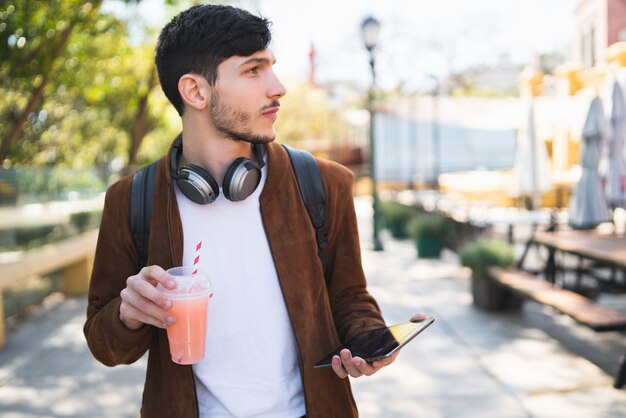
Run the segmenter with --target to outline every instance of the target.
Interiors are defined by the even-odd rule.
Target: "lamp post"
[[[440,136],[439,111],[439,104],[440,84],[438,78],[431,74],[430,77],[434,83],[432,94],[433,104],[432,127],[432,153],[433,157],[432,174],[433,178],[432,183],[435,189],[439,189],[438,177],[441,173],[441,159]]]
[[[383,247],[379,237],[379,224],[378,220],[379,204],[375,164],[375,120],[374,97],[376,81],[375,64],[375,58],[374,51],[377,45],[380,26],[380,22],[371,16],[364,19],[361,25],[361,33],[364,44],[369,54],[369,61],[371,69],[372,79],[368,96],[368,108],[370,116],[369,144],[370,150],[370,173],[372,185],[373,211],[373,251],[382,251]]]
[[[417,94],[410,94],[408,97],[409,102],[408,107],[408,114],[407,121],[409,124],[409,170],[408,189],[412,191],[415,190],[415,178],[417,175],[417,171],[418,165],[416,160],[418,155],[418,121],[415,115],[417,106]]]

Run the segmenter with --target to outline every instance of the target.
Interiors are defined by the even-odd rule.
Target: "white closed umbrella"
[[[531,101],[528,114],[528,121],[525,135],[521,135],[518,139],[513,171],[515,179],[513,187],[513,196],[527,196],[532,198],[532,203],[533,209],[539,209],[541,205],[541,195],[551,189],[552,183],[549,161],[546,149],[543,142],[538,139],[535,128],[534,107]]]
[[[610,216],[602,186],[602,181],[598,171],[603,145],[609,136],[610,129],[605,119],[603,106],[600,98],[596,97],[591,102],[582,132],[581,160],[582,172],[569,203],[569,223],[572,228],[581,229],[595,228],[599,224],[610,220]]]
[[[624,145],[626,137],[626,104],[622,90],[617,80],[614,80],[611,95],[611,107],[610,118],[612,131],[608,145],[608,164],[606,176],[606,188],[605,186],[606,199],[611,207],[617,207],[626,205],[626,162],[624,158]]]

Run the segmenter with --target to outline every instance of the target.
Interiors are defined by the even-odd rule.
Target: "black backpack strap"
[[[133,175],[131,186],[130,205],[130,223],[133,240],[138,256],[138,263],[140,268],[146,266],[147,260],[151,218],[152,213],[154,186],[158,161],[155,161],[149,165],[141,168]]]
[[[323,181],[318,165],[312,155],[306,151],[293,148],[283,144],[290,158],[296,177],[302,198],[316,233],[316,237],[318,248],[318,255],[321,260],[326,281],[328,281],[326,269],[326,259],[322,249],[328,244],[328,232],[325,224],[326,218],[326,202]]]

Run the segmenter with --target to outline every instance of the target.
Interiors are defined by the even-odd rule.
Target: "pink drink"
[[[169,291],[159,285],[159,290],[165,293],[172,302],[172,306],[169,311],[176,319],[176,323],[167,327],[167,332],[172,361],[178,364],[191,364],[199,362],[204,358],[208,303],[210,296],[210,284],[208,278],[200,272],[194,276],[190,275],[192,267],[177,267],[167,271],[176,279],[177,287],[173,291]]]
[[[181,364],[192,364],[200,361],[204,358],[206,325],[207,317],[208,293],[197,297],[191,297],[184,299],[172,299],[173,304],[170,311],[176,319],[176,323],[168,327],[167,331],[172,360],[176,363]]]

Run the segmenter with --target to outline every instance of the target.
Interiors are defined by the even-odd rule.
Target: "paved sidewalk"
[[[517,418],[521,417],[613,418],[626,417],[626,391],[612,388],[613,377],[582,356],[595,357],[609,369],[616,369],[620,357],[626,349],[626,334],[617,332],[598,334],[536,303],[526,303],[521,313],[493,314],[472,307],[468,272],[460,268],[455,255],[447,251],[441,260],[416,260],[416,251],[409,241],[385,240],[385,252],[377,253],[368,251],[364,252],[364,266],[369,279],[369,289],[378,301],[388,324],[403,321],[419,310],[436,317],[436,323],[405,347],[393,365],[368,379],[356,379],[353,386],[362,418],[469,417]],[[370,234],[369,205],[365,200],[357,200],[356,204],[361,220],[362,241],[366,241]]]
[[[7,344],[0,354],[0,416],[4,418],[31,417],[44,418],[55,417],[137,417],[140,405],[145,367],[145,362],[141,361],[130,366],[107,368],[94,360],[87,348],[82,330],[86,309],[86,296],[52,302],[35,316],[18,325],[16,332],[7,336]]]
[[[531,302],[519,314],[489,314],[476,309],[471,304],[467,272],[459,268],[453,253],[446,253],[441,261],[416,260],[413,244],[386,239],[384,252],[376,253],[364,249],[363,259],[371,291],[379,302],[388,323],[402,322],[419,310],[436,317],[436,323],[406,347],[393,365],[372,377],[353,380],[354,392],[363,418],[466,417],[504,418],[531,417],[605,418],[626,416],[626,390],[612,389],[612,376],[581,355],[596,353],[607,362],[605,369],[615,368],[626,339],[624,333],[595,334]],[[86,299],[80,297],[50,302],[40,313],[19,324],[15,332],[8,335],[6,348],[0,352],[0,416],[8,418],[27,417],[137,417],[146,363],[141,361],[133,365],[108,368],[96,362],[87,350],[82,333]],[[357,201],[362,239],[366,247],[370,236],[369,205],[365,199]]]

